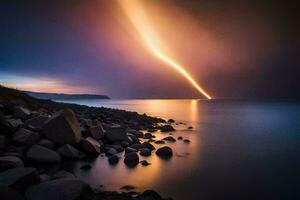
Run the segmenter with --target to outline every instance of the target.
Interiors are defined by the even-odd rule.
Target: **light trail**
[[[208,99],[213,98],[206,92],[200,86],[185,69],[184,67],[179,64],[173,59],[165,53],[160,49],[158,44],[162,44],[159,41],[159,37],[155,33],[153,28],[151,27],[150,22],[145,14],[145,12],[140,4],[139,0],[119,0],[119,3],[132,24],[138,32],[142,39],[145,43],[150,51],[158,58],[175,69],[177,71],[183,75],[198,91]]]

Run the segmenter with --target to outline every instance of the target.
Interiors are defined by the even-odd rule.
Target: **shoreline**
[[[172,120],[168,123],[163,119],[149,116],[145,114],[141,115],[136,112],[100,107],[91,107],[83,105],[64,103],[32,98],[15,90],[13,96],[7,101],[2,101],[0,96],[0,194],[8,198],[14,196],[18,199],[36,200],[41,199],[55,199],[58,195],[67,197],[63,199],[114,199],[118,200],[147,199],[159,200],[164,199],[156,192],[152,190],[147,190],[142,193],[135,193],[132,188],[128,188],[127,192],[107,191],[100,189],[94,190],[86,183],[78,179],[71,173],[60,168],[52,174],[42,165],[51,166],[60,166],[63,162],[71,160],[79,160],[87,158],[95,158],[101,154],[107,157],[110,165],[122,164],[133,168],[138,165],[148,166],[147,161],[139,159],[138,154],[148,156],[152,154],[166,160],[172,157],[172,149],[167,146],[157,149],[150,143],[155,142],[153,133],[158,130],[163,131],[175,131],[171,124]],[[82,167],[82,170],[89,170],[92,166],[88,164]],[[116,156],[119,152],[124,152],[124,157]],[[140,139],[147,139],[143,144]],[[75,193],[76,198],[71,197]],[[145,135],[141,130],[146,131]],[[21,96],[21,98],[14,97]]]

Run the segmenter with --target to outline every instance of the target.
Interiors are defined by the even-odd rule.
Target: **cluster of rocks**
[[[164,123],[162,119],[150,117],[146,115],[139,115],[134,112],[129,112],[104,108],[97,108],[75,105],[68,105],[73,109],[65,109],[65,104],[62,104],[60,111],[53,111],[53,105],[48,105],[50,109],[43,109],[35,111],[30,110],[22,106],[0,106],[0,195],[6,199],[25,199],[30,200],[49,199],[133,199],[130,195],[111,192],[101,192],[95,193],[90,186],[78,179],[71,173],[63,170],[57,171],[52,174],[47,174],[42,166],[55,165],[68,160],[81,159],[92,156],[97,156],[102,153],[108,157],[108,162],[112,165],[117,164],[121,158],[118,156],[120,152],[124,152],[123,162],[130,168],[139,164],[146,166],[150,164],[145,160],[140,161],[138,153],[144,157],[150,156],[155,149],[151,142],[159,143],[152,138],[156,137],[151,133],[158,129],[163,132],[175,130],[170,124],[162,125],[155,125],[158,123]],[[156,150],[156,155],[165,159],[172,157],[173,153],[171,148],[166,145]],[[155,191],[146,191],[134,198],[135,199],[162,199]],[[88,169],[92,166],[86,165],[81,169]],[[145,129],[149,131],[144,134],[140,129]],[[56,109],[61,106],[57,103],[55,103]],[[139,139],[149,140],[143,142]],[[169,137],[164,139],[170,141]]]

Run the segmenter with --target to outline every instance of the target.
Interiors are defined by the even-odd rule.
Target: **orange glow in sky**
[[[198,91],[208,99],[211,99],[211,97],[195,80],[186,70],[182,65],[177,62],[172,58],[165,52],[163,50],[166,44],[164,44],[159,36],[155,31],[151,24],[151,22],[146,14],[144,9],[139,0],[119,0],[119,2],[126,15],[143,41],[147,47],[154,55],[165,63],[172,67],[186,78]]]

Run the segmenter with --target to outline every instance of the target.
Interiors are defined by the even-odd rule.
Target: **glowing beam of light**
[[[158,58],[164,62],[172,67],[184,76],[198,91],[208,99],[211,99],[211,96],[206,92],[200,86],[184,68],[184,67],[179,64],[176,62],[166,54],[158,47],[160,43],[159,42],[159,37],[154,33],[154,29],[151,27],[147,17],[141,5],[140,4],[139,0],[119,0],[119,2],[125,13],[147,46],[152,53]]]

